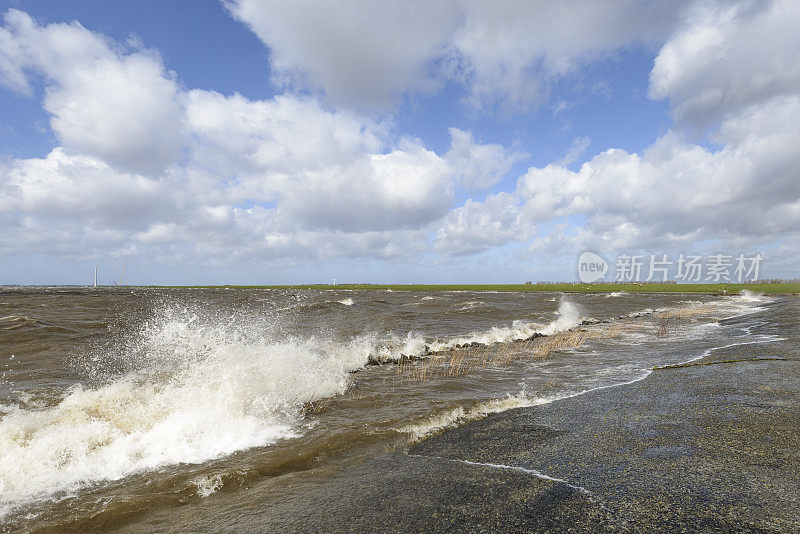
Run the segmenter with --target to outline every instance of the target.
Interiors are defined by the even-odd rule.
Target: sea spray
[[[223,485],[223,483],[221,475],[205,476],[198,476],[191,482],[196,486],[198,495],[204,498],[216,493]]]
[[[118,479],[133,473],[177,463],[196,463],[298,435],[304,402],[343,393],[350,382],[350,372],[366,365],[368,349],[357,340],[348,345],[315,338],[276,340],[240,319],[223,321],[188,311],[178,312],[170,310],[151,322],[128,348],[133,369],[93,389],[78,384],[65,392],[62,402],[43,410],[15,409],[0,419],[0,514],[5,514],[21,503],[81,488],[95,482]]]
[[[280,324],[271,323],[268,319],[235,313],[221,314],[208,309],[163,307],[130,338],[117,340],[118,349],[95,355],[92,365],[109,375],[103,383],[90,386],[91,378],[67,390],[58,404],[41,409],[12,407],[0,422],[0,513],[8,512],[20,503],[75,490],[93,483],[119,479],[130,474],[177,463],[198,463],[250,447],[267,445],[302,433],[302,407],[307,402],[344,393],[351,380],[350,373],[372,361],[387,362],[425,353],[434,348],[452,348],[462,343],[497,343],[527,338],[537,332],[552,333],[577,326],[581,312],[570,300],[562,299],[556,319],[547,325],[516,320],[512,325],[434,343],[417,334],[370,333],[343,340],[321,335],[298,338],[284,334]]]
[[[581,310],[579,306],[566,297],[562,297],[557,312],[557,317],[549,323],[541,323],[519,320],[514,320],[510,326],[498,326],[482,332],[478,332],[445,340],[438,340],[430,344],[430,352],[441,352],[476,344],[487,345],[525,340],[542,335],[550,335],[569,330],[581,324]]]
[[[763,302],[769,300],[768,298],[761,294],[757,293],[747,290],[742,290],[739,295],[739,299],[744,302]]]
[[[145,322],[138,333],[117,341],[121,349],[97,356],[98,362],[123,371],[94,386],[91,379],[66,391],[59,403],[45,407],[4,405],[0,430],[0,514],[24,502],[73,491],[91,484],[171,464],[204,462],[242,449],[269,444],[304,433],[303,407],[307,402],[345,393],[353,378],[351,373],[364,367],[372,358],[393,362],[405,355],[426,353],[440,347],[445,350],[467,343],[502,343],[569,330],[581,324],[583,311],[569,298],[563,297],[551,322],[515,321],[509,325],[436,341],[420,333],[371,332],[344,339],[318,332],[306,332],[303,338],[293,335],[297,330],[265,317],[233,312],[215,313],[200,306],[161,309]],[[443,414],[443,423],[454,424],[473,413],[465,408],[464,413]],[[731,297],[717,301],[736,310],[742,297]]]
[[[195,462],[307,432],[305,438],[237,455],[231,462],[273,463],[272,455],[306,454],[309,443],[324,450],[328,443],[359,443],[364,434],[379,440],[383,431],[416,426],[417,437],[479,417],[491,410],[525,405],[529,399],[504,397],[526,385],[551,398],[626,380],[652,365],[679,361],[692,338],[718,337],[736,328],[707,321],[731,315],[741,308],[751,312],[760,302],[747,304],[741,296],[713,297],[708,304],[685,302],[703,313],[675,315],[684,322],[668,343],[649,334],[650,321],[636,320],[670,305],[671,297],[633,295],[629,298],[644,311],[633,312],[621,302],[606,301],[596,310],[597,300],[579,295],[563,297],[558,307],[544,295],[522,305],[482,296],[499,313],[469,322],[434,324],[434,318],[395,307],[418,294],[376,298],[360,293],[353,307],[323,299],[331,295],[282,293],[267,303],[243,292],[178,290],[159,292],[143,301],[110,299],[88,316],[80,299],[73,309],[82,322],[102,325],[92,330],[98,343],[105,343],[106,310],[131,304],[131,314],[112,327],[115,346],[106,351],[85,350],[86,342],[66,344],[66,337],[53,337],[46,348],[71,363],[83,353],[94,354],[99,377],[87,372],[73,389],[40,395],[32,387],[30,399],[23,383],[0,406],[0,505],[5,511],[39,497],[72,497],[56,507],[85,510],[93,516],[109,513],[108,498],[139,508],[138,493],[150,500],[150,480],[162,481],[152,487],[161,494],[165,477],[180,476],[180,486],[202,497],[227,488],[227,466],[160,468],[165,465]],[[561,350],[546,362],[530,358],[511,361],[503,353],[521,353],[564,336],[554,335],[531,344],[457,352],[447,356],[497,354],[494,363],[463,378],[453,375],[436,382],[388,380],[401,374],[389,367],[352,375],[370,360],[396,361],[404,355],[429,353],[437,342],[446,349],[484,341],[487,346],[572,329],[567,338],[606,327],[589,324],[619,322],[625,325],[621,336],[605,338],[584,351]],[[101,487],[83,496],[75,489],[156,467],[145,476],[130,478],[107,493]],[[430,310],[457,309],[464,296],[423,299]],[[344,392],[343,396],[321,411],[303,410],[305,405]],[[665,351],[681,337],[685,337],[672,357]],[[640,334],[644,347],[636,348],[629,335]],[[298,313],[280,313],[294,299]],[[155,298],[170,299],[176,306],[159,306]],[[49,509],[38,503],[19,512]],[[573,301],[585,304],[588,319]],[[347,391],[350,381],[358,381],[359,388]],[[23,309],[11,311],[21,318],[27,312]],[[385,320],[402,313],[402,321]],[[64,381],[73,383],[72,375],[64,373]],[[708,345],[697,343],[696,354]]]
[[[547,335],[565,331],[579,325],[581,321],[581,308],[575,303],[566,297],[562,296],[559,305],[557,319],[552,322],[544,329],[540,333]]]

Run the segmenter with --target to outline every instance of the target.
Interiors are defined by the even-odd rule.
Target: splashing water
[[[107,513],[104,501],[95,501],[95,491],[83,496],[80,489],[110,481],[145,471],[147,481],[192,472],[177,488],[200,497],[235,488],[226,463],[164,469],[167,465],[199,464],[250,448],[278,444],[265,451],[256,449],[236,456],[269,463],[318,447],[347,443],[348,447],[369,435],[364,450],[375,445],[369,440],[397,439],[396,431],[412,442],[439,431],[502,410],[544,402],[642,377],[653,364],[673,363],[664,343],[648,333],[649,319],[635,320],[677,303],[691,312],[670,342],[681,341],[680,359],[688,349],[700,355],[710,340],[726,331],[717,319],[758,310],[763,298],[749,293],[684,302],[681,297],[629,296],[640,309],[632,312],[627,300],[575,295],[551,296],[440,294],[433,296],[398,292],[392,296],[377,292],[358,294],[356,307],[345,294],[315,293],[227,293],[208,290],[199,299],[186,289],[179,296],[147,297],[141,308],[120,319],[119,332],[138,331],[108,338],[108,351],[85,351],[86,342],[68,344],[69,337],[44,323],[24,322],[37,336],[49,332],[48,351],[67,343],[58,353],[84,372],[79,377],[65,372],[62,384],[82,384],[38,393],[35,383],[7,383],[0,418],[0,518],[13,523],[34,507],[48,509],[40,500],[71,498],[57,507],[84,508],[90,513]],[[506,347],[466,349],[476,343],[488,346],[571,330],[584,322],[589,330],[617,320],[644,328],[590,342],[579,350],[566,349],[544,362],[533,358],[495,362],[466,374],[440,375],[426,381],[404,381],[394,367],[377,367],[356,375],[351,373],[371,363],[402,361],[409,369],[424,368],[428,362],[407,362],[402,356],[434,357],[429,353],[456,349],[452,358],[522,353],[549,339]],[[20,318],[37,317],[26,301],[14,315],[0,318],[0,333],[11,337]],[[479,298],[488,304],[478,313],[454,313],[460,307]],[[91,313],[77,312],[81,321],[97,321],[110,307],[104,303]],[[309,402],[342,395],[319,411],[308,411]],[[9,375],[28,371],[18,356],[9,362]],[[135,477],[129,496],[148,492]],[[412,309],[400,307],[411,301],[424,304]],[[138,299],[119,300],[121,310]],[[113,487],[116,495],[128,482]]]
[[[739,299],[745,302],[762,302],[769,299],[765,299],[764,295],[747,290],[742,290],[739,295]]]
[[[275,341],[244,322],[201,321],[193,314],[167,312],[144,330],[134,346],[124,356],[138,359],[135,369],[94,390],[77,385],[67,391],[60,404],[40,411],[13,407],[0,423],[0,515],[12,510],[14,504],[82,487],[95,482],[118,479],[132,473],[180,462],[197,463],[250,447],[266,445],[297,435],[302,405],[311,400],[343,393],[349,384],[349,372],[365,365],[368,352],[357,346],[335,344],[315,339]]]

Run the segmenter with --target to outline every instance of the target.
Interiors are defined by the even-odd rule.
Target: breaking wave
[[[350,373],[366,364],[367,356],[359,347],[314,339],[277,341],[249,324],[202,320],[187,312],[168,312],[144,328],[136,340],[115,357],[127,360],[132,370],[93,390],[78,384],[67,391],[58,405],[40,410],[11,407],[0,423],[0,517],[22,503],[76,490],[96,482],[119,479],[133,473],[178,463],[198,463],[250,447],[267,445],[298,434],[303,404],[311,400],[341,394],[348,388]]]
[[[115,351],[97,356],[98,367],[125,368],[97,387],[77,385],[66,391],[55,406],[0,404],[0,517],[33,500],[66,495],[87,486],[168,465],[202,462],[248,448],[269,445],[303,433],[303,408],[308,402],[343,394],[351,383],[352,373],[371,363],[393,362],[470,345],[504,343],[570,330],[585,322],[580,307],[564,296],[551,322],[516,321],[509,325],[442,340],[432,340],[411,332],[404,335],[371,333],[344,340],[321,336],[301,338],[282,335],[280,325],[271,325],[250,316],[221,317],[184,309],[165,309]],[[471,408],[457,407],[400,429],[416,441],[441,429],[496,412],[553,399],[530,399],[522,394],[483,403]],[[729,312],[752,310],[767,298],[747,293],[717,300]],[[220,478],[197,478],[197,495],[209,496],[221,487]],[[21,318],[10,316],[0,318],[0,324],[17,324]],[[646,310],[626,315],[634,318],[655,311]],[[351,305],[349,297],[338,304]]]
[[[578,305],[566,298],[561,298],[556,319],[548,323],[541,323],[519,320],[513,321],[511,325],[494,327],[488,330],[445,339],[427,340],[422,336],[410,333],[403,337],[393,336],[380,342],[369,358],[371,363],[381,363],[425,357],[430,354],[449,351],[469,346],[483,345],[487,346],[499,343],[505,343],[525,340],[544,335],[550,335],[571,329],[581,324],[581,310]]]
[[[446,429],[461,425],[467,422],[483,418],[491,414],[500,412],[515,408],[524,407],[547,403],[549,399],[529,399],[523,392],[515,396],[509,395],[505,398],[495,399],[481,403],[470,409],[466,409],[462,406],[428,417],[421,421],[399,428],[398,432],[409,434],[410,440],[415,443]]]
[[[345,393],[353,372],[371,363],[387,362],[476,342],[488,344],[523,339],[537,333],[548,334],[580,324],[579,308],[563,299],[556,319],[549,324],[519,323],[441,342],[428,342],[419,335],[368,334],[345,341],[316,337],[301,339],[283,336],[254,319],[205,317],[192,310],[164,310],[115,353],[101,354],[94,359],[97,368],[118,366],[127,370],[94,388],[78,384],[66,391],[58,405],[41,408],[3,405],[0,426],[0,517],[26,502],[67,494],[86,486],[177,463],[199,463],[247,448],[267,445],[301,434],[303,406],[308,402]],[[201,494],[214,491],[215,483],[199,484]]]
[[[282,335],[280,326],[244,316],[223,318],[186,309],[165,309],[115,351],[98,355],[99,365],[114,363],[126,369],[96,388],[78,384],[65,392],[58,405],[0,405],[0,517],[33,500],[67,495],[87,486],[168,465],[203,462],[249,448],[269,445],[304,433],[303,408],[309,402],[346,393],[354,372],[372,363],[386,363],[479,344],[506,343],[566,331],[591,321],[584,318],[580,306],[563,296],[553,319],[548,322],[515,321],[510,325],[441,340],[432,340],[418,334],[370,333],[343,340],[319,335],[301,338]],[[457,407],[400,429],[416,441],[441,429],[511,408],[549,402],[553,399],[531,399],[522,394],[485,402],[472,408]],[[718,300],[731,311],[758,306],[766,297],[744,294]],[[219,489],[220,483],[216,478],[197,479],[197,494],[206,497]],[[628,314],[628,318],[655,312],[644,310]]]

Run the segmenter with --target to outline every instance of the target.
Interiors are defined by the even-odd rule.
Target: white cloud
[[[55,219],[71,219],[84,221],[90,225],[117,228],[133,228],[141,225],[140,221],[165,214],[169,209],[163,196],[166,189],[160,182],[137,175],[119,172],[103,162],[90,156],[75,156],[66,154],[62,148],[56,148],[43,159],[36,158],[16,161],[5,177],[5,185],[9,201],[6,207],[27,215]]]
[[[591,139],[587,136],[579,136],[574,139],[570,148],[560,161],[559,164],[563,166],[567,166],[576,161],[584,154],[591,144]]]
[[[197,141],[189,166],[201,166],[219,178],[232,179],[226,190],[227,200],[237,202],[277,202],[276,217],[300,227],[353,231],[382,230],[403,227],[418,227],[438,218],[446,212],[452,199],[452,173],[446,160],[421,145],[418,140],[408,139],[386,151],[386,133],[380,124],[350,113],[324,111],[316,100],[282,96],[270,101],[249,101],[239,96],[228,97],[203,91],[191,91],[188,96],[188,127]]]
[[[552,81],[590,62],[627,46],[637,44],[656,45],[670,32],[686,2],[642,2],[634,0],[620,0],[609,2],[586,0],[559,2],[516,0],[489,2],[476,0],[460,3],[464,11],[464,21],[452,36],[452,46],[462,60],[469,84],[470,102],[481,109],[490,106],[505,110],[526,108],[544,98]]]
[[[51,115],[50,125],[64,148],[102,158],[109,163],[126,170],[157,174],[175,161],[182,142],[181,110],[177,100],[178,86],[173,76],[165,71],[163,64],[156,53],[144,50],[130,51],[84,28],[78,22],[38,26],[30,16],[20,11],[10,10],[4,15],[5,27],[0,28],[0,68],[7,87],[30,94],[30,76],[39,76],[45,79],[44,107]]]
[[[467,83],[470,103],[476,107],[525,108],[540,101],[551,80],[605,54],[635,43],[658,44],[670,33],[686,1],[652,2],[634,0],[557,2],[520,0],[485,2],[481,0],[448,0],[441,2],[395,2],[390,0],[337,3],[300,1],[288,3],[272,0],[232,0],[224,2],[234,17],[243,22],[271,49],[271,67],[278,78],[285,78],[302,87],[321,88],[335,102],[385,109],[406,91],[426,93],[448,80]]]
[[[344,111],[332,112],[323,109],[315,99],[289,96],[278,96],[268,101],[252,101],[238,95],[227,97],[214,92],[191,90],[185,96],[187,125],[197,142],[193,159],[206,165],[224,166],[233,165],[232,171],[269,169],[277,173],[288,173],[295,169],[320,170],[329,165],[345,165],[367,153],[380,152],[385,146],[386,131],[383,126],[369,119]]]
[[[592,156],[576,172],[567,168],[588,150],[589,137],[577,137],[561,162],[528,169],[511,192],[498,191],[497,185],[525,155],[499,145],[480,142],[472,132],[451,127],[448,151],[438,154],[418,139],[398,135],[393,124],[346,108],[328,108],[319,97],[281,95],[264,101],[182,88],[155,52],[115,43],[74,23],[39,26],[22,12],[9,11],[0,32],[0,71],[5,86],[33,97],[44,87],[43,103],[61,145],[42,158],[10,160],[0,168],[0,253],[39,252],[64,256],[100,253],[235,264],[302,261],[311,258],[395,258],[432,252],[445,255],[473,254],[517,241],[545,257],[588,247],[602,252],[726,242],[743,246],[792,241],[800,222],[800,189],[796,177],[800,162],[800,85],[793,72],[800,45],[787,37],[786,21],[797,15],[794,3],[776,2],[741,9],[706,3],[662,46],[651,77],[651,95],[668,99],[680,123],[639,154],[613,148]],[[274,41],[273,60],[280,73],[300,71],[341,101],[364,98],[379,106],[406,90],[429,90],[445,76],[466,79],[477,106],[489,105],[497,98],[523,107],[536,99],[548,81],[631,42],[659,38],[672,23],[659,23],[656,14],[674,17],[679,7],[661,3],[576,3],[569,10],[558,4],[501,3],[489,14],[479,3],[457,2],[456,16],[437,3],[428,25],[418,29],[408,21],[429,9],[415,4],[396,5],[364,35],[348,33],[364,21],[353,11],[332,14],[323,5],[311,21],[328,33],[284,36],[298,26],[294,5],[283,4],[262,30],[259,2],[244,0],[230,7],[268,43]],[[717,121],[710,138],[719,148],[695,144],[683,122]],[[406,61],[389,37],[397,29],[412,48]],[[318,47],[338,34],[348,42],[323,54]],[[736,43],[737,32],[764,49]],[[396,71],[376,82],[375,77],[395,62]],[[694,53],[716,58],[716,63],[697,59]],[[453,203],[479,190],[481,197]],[[275,30],[274,23],[292,21]]]
[[[499,193],[489,197],[483,202],[468,200],[463,206],[449,212],[439,225],[435,243],[435,251],[451,255],[464,255],[483,251],[495,246],[514,241],[524,241],[532,237],[534,229],[531,219],[522,212],[520,198],[506,193]]]
[[[181,240],[181,229],[176,223],[157,223],[152,225],[145,231],[139,232],[134,235],[132,239],[144,244],[169,244],[177,242]]]
[[[205,91],[190,91],[187,100],[187,125],[196,141],[189,165],[212,169],[215,177],[236,178],[227,189],[228,199],[239,201],[277,202],[276,217],[302,227],[352,231],[386,230],[393,228],[419,228],[443,216],[451,205],[455,184],[462,184],[470,188],[485,188],[497,182],[523,154],[509,152],[498,144],[478,144],[470,132],[451,129],[451,145],[447,153],[441,156],[425,148],[418,139],[404,139],[390,148],[386,126],[359,115],[342,111],[325,111],[315,99],[281,96],[269,101],[250,101],[240,96],[227,97]]]
[[[800,226],[800,193],[796,169],[800,167],[800,153],[796,148],[800,133],[800,95],[775,99],[750,108],[747,113],[724,122],[717,137],[724,147],[715,151],[682,141],[678,133],[670,132],[639,155],[616,149],[596,155],[575,172],[558,165],[530,169],[519,181],[512,198],[503,193],[489,197],[483,204],[469,203],[454,213],[481,213],[480,218],[459,216],[455,225],[449,217],[442,225],[438,241],[460,243],[456,250],[469,248],[464,236],[470,236],[475,247],[481,248],[529,238],[529,231],[523,225],[508,224],[507,208],[497,209],[498,204],[515,207],[531,223],[571,218],[577,230],[575,240],[555,239],[548,242],[563,248],[586,247],[601,251],[616,252],[633,249],[686,246],[705,240],[732,240],[750,238],[754,241],[772,240],[793,235]],[[483,228],[499,228],[504,230],[482,234]],[[539,235],[540,244],[548,240]]]
[[[235,17],[248,25],[271,49],[271,65],[280,81],[282,77],[289,85],[298,84],[323,87],[334,101],[374,108],[386,107],[407,87],[424,90],[436,87],[438,82],[426,71],[426,63],[441,52],[448,36],[460,17],[454,2],[396,2],[389,0],[362,0],[351,2],[320,2],[308,1],[286,2],[267,0],[241,0],[224,3]]]
[[[704,124],[724,118],[728,114],[776,96],[797,94],[800,83],[800,55],[798,51],[797,29],[800,25],[800,3],[793,0],[772,0],[767,2],[704,2],[696,4],[686,15],[686,23],[661,49],[655,61],[651,76],[650,96],[658,99],[669,98],[673,113],[679,120]]]
[[[792,237],[800,226],[800,183],[797,179],[800,157],[797,145],[800,134],[800,41],[793,37],[800,20],[797,2],[776,1],[767,3],[700,3],[688,12],[686,24],[663,45],[651,74],[651,96],[669,99],[679,124],[638,155],[613,148],[592,157],[575,173],[564,166],[574,159],[571,153],[558,164],[530,169],[518,182],[513,195],[498,194],[481,203],[469,202],[442,221],[437,240],[441,251],[480,249],[530,239],[530,230],[507,216],[510,205],[530,223],[570,221],[567,226],[558,224],[537,234],[532,243],[534,251],[555,255],[584,248],[610,252],[638,249],[688,248],[702,242],[757,247]],[[719,120],[710,137],[721,148],[711,149],[688,141],[684,123],[707,125]],[[575,140],[576,153],[582,144]],[[457,244],[448,250],[447,243]]]
[[[469,189],[474,190],[486,189],[501,180],[504,175],[509,172],[514,163],[525,158],[528,154],[520,153],[513,153],[498,144],[480,144],[476,142],[471,132],[461,130],[457,128],[450,128],[451,145],[446,158],[459,182]]]
[[[451,148],[441,156],[411,137],[396,140],[390,125],[346,110],[327,110],[314,98],[285,95],[262,101],[198,90],[182,91],[154,52],[129,50],[74,23],[39,26],[23,12],[9,11],[3,32],[3,54],[23,73],[24,86],[13,86],[34,96],[36,83],[44,83],[43,107],[52,114],[52,125],[63,144],[45,157],[11,161],[3,177],[4,202],[0,202],[0,217],[12,226],[3,237],[4,250],[48,248],[57,235],[60,253],[74,253],[92,246],[110,247],[118,254],[140,254],[157,249],[161,256],[235,259],[305,254],[312,256],[370,254],[388,258],[416,250],[424,242],[431,223],[446,215],[453,203],[456,186],[485,187],[497,181],[520,156],[494,144],[479,144],[469,132],[453,129]],[[60,228],[46,239],[26,241],[26,233],[49,226]],[[183,154],[179,163],[163,156],[164,147]]]
[[[300,181],[280,193],[283,198],[278,212],[308,227],[350,231],[382,230],[394,228],[417,228],[437,219],[446,213],[452,200],[453,190],[446,162],[433,152],[411,143],[408,147],[394,150],[387,154],[374,154],[345,168],[333,167],[321,171],[304,174]]]

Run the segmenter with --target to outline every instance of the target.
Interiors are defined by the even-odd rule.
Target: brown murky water
[[[745,324],[724,319],[745,314],[756,318],[769,299],[751,295],[726,297],[687,295],[438,292],[342,291],[317,290],[6,288],[0,296],[0,530],[91,530],[125,526],[129,530],[171,529],[171,522],[197,508],[247,511],[257,493],[260,501],[280,498],[290,480],[294,488],[358,460],[495,411],[544,402],[644,378],[652,367],[698,358],[711,348],[733,343],[769,342],[768,335],[755,339]]]

